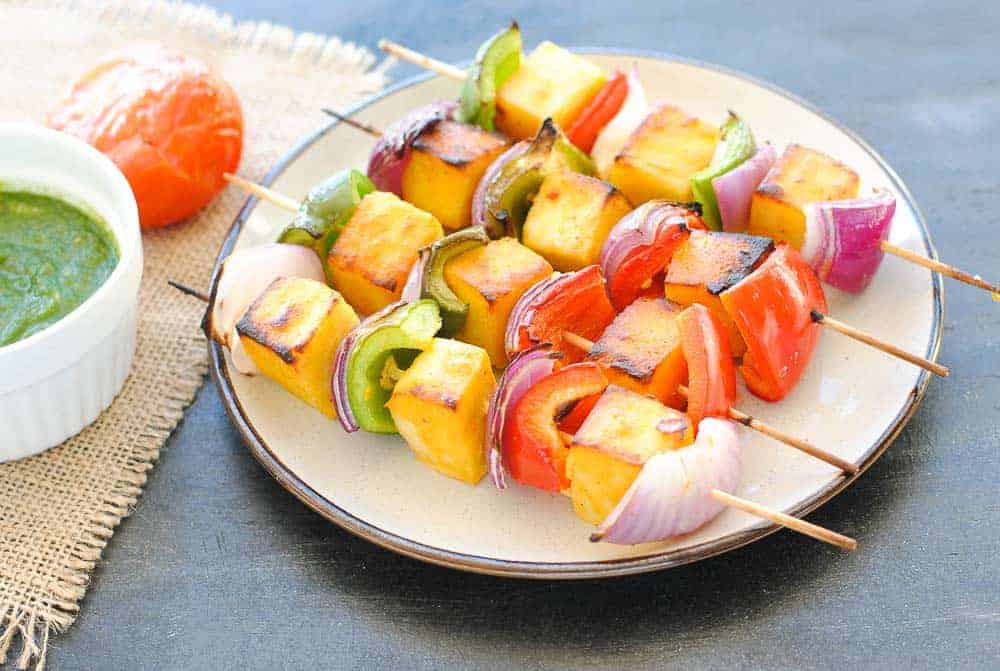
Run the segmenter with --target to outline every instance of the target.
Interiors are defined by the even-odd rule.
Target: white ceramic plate
[[[626,574],[660,569],[712,556],[765,536],[776,528],[744,513],[730,509],[693,534],[665,542],[635,546],[618,546],[588,541],[592,529],[573,514],[568,498],[515,485],[500,493],[485,479],[475,488],[440,475],[418,462],[400,438],[361,433],[351,435],[265,378],[235,374],[223,350],[212,344],[213,372],[228,412],[257,459],[286,487],[313,509],[348,530],[402,554],[463,570],[523,577],[576,578]],[[792,141],[819,149],[849,164],[860,174],[863,191],[877,186],[893,191],[898,200],[891,241],[922,253],[934,255],[927,229],[904,184],[869,146],[807,104],[771,86],[720,68],[659,55],[588,50],[588,54],[608,71],[636,66],[652,100],[665,100],[720,124],[727,109],[738,110],[760,140],[769,140],[780,149]],[[767,404],[741,389],[737,404],[744,410],[867,469],[896,436],[923,397],[929,374],[832,332],[826,332],[800,385],[781,404]],[[940,281],[922,269],[889,256],[866,293],[852,298],[827,287],[831,315],[933,359],[940,341],[943,306]],[[796,515],[804,515],[840,491],[851,481],[829,466],[746,429],[746,465],[738,495]],[[374,139],[342,124],[330,123],[299,145],[269,175],[267,182],[281,192],[300,199],[319,180],[344,167],[364,168]],[[401,83],[354,109],[355,116],[384,128],[417,105],[458,95],[454,81],[425,76]],[[289,219],[288,213],[250,198],[220,250],[220,260],[236,248],[268,242]]]

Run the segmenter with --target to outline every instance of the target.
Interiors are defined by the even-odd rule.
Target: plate
[[[727,510],[693,534],[663,542],[624,547],[588,541],[592,528],[575,516],[566,497],[514,485],[501,493],[485,479],[474,487],[443,477],[417,461],[399,437],[347,432],[263,377],[243,377],[233,370],[224,350],[212,343],[212,371],[227,411],[253,454],[279,482],[314,510],[342,527],[381,546],[424,561],[473,572],[532,578],[593,578],[657,570],[703,559],[758,540],[777,528],[737,510]],[[714,66],[659,54],[583,49],[607,71],[637,66],[651,99],[668,101],[698,116],[721,124],[727,109],[737,110],[759,137],[781,147],[795,141],[837,157],[859,172],[863,190],[879,187],[891,190],[898,199],[892,242],[935,257],[925,223],[906,187],[881,157],[855,135],[795,96],[750,77]],[[826,331],[800,384],[782,403],[768,404],[739,389],[738,407],[764,420],[867,469],[892,442],[918,406],[930,378],[926,372],[834,333]],[[940,279],[914,265],[888,256],[867,292],[853,297],[827,287],[830,315],[932,359],[937,355],[942,329],[943,296]],[[835,468],[745,429],[745,468],[739,495],[800,517],[830,499],[852,482]],[[331,122],[304,140],[273,169],[265,183],[292,197],[301,199],[314,184],[339,169],[365,166],[374,139],[346,125]],[[398,84],[350,110],[357,117],[384,128],[417,105],[458,95],[456,82],[425,75]],[[249,198],[221,247],[212,286],[218,279],[218,263],[234,249],[270,241],[290,216],[273,205]]]

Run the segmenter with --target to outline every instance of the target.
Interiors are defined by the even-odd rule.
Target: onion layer
[[[542,344],[515,355],[501,376],[489,403],[487,415],[486,452],[489,476],[492,483],[499,489],[506,489],[503,458],[502,443],[504,424],[511,409],[530,387],[546,376],[552,373],[559,356],[548,344]]]
[[[711,490],[716,489],[729,493],[735,490],[741,477],[742,459],[738,429],[732,421],[706,417],[698,426],[698,434],[694,443],[678,450],[657,454],[647,461],[620,501],[592,536],[591,540],[622,544],[632,544],[659,541],[694,531],[716,516],[725,507],[711,496]]]
[[[270,243],[235,251],[223,263],[220,274],[204,324],[205,331],[211,339],[232,350],[238,346],[235,340],[235,326],[247,309],[274,280],[284,277],[303,277],[325,283],[325,274],[319,258],[312,249],[295,244]],[[245,355],[233,358],[238,371],[244,374],[253,374],[256,369]]]
[[[627,76],[628,93],[619,111],[603,129],[598,136],[591,150],[591,155],[597,167],[597,175],[606,178],[616,157],[632,134],[639,126],[649,113],[650,109],[646,94],[638,75],[634,66]]]
[[[519,141],[500,155],[490,164],[478,183],[472,201],[471,226],[483,226],[492,239],[496,239],[503,236],[507,231],[497,229],[489,215],[486,198],[490,186],[506,164],[524,155],[531,148],[531,143],[527,141]]]
[[[801,253],[820,279],[834,287],[852,293],[859,293],[867,287],[885,256],[880,243],[888,237],[896,205],[895,197],[887,191],[878,190],[872,196],[856,199],[810,203],[805,206],[806,231]]]
[[[712,179],[712,186],[716,196],[723,230],[727,232],[743,232],[747,227],[752,196],[778,157],[774,148],[770,143],[760,146],[752,157],[732,170]]]
[[[391,192],[401,197],[402,182],[403,174],[410,160],[412,142],[426,130],[443,120],[451,118],[458,104],[453,101],[440,101],[417,108],[389,127],[376,144],[370,157],[367,172],[368,176],[379,190]]]
[[[602,248],[600,256],[600,266],[607,283],[608,291],[612,303],[617,310],[621,310],[634,301],[640,294],[668,264],[675,248],[686,236],[689,224],[692,228],[704,228],[696,210],[685,205],[663,200],[650,200],[626,215],[612,228]]]

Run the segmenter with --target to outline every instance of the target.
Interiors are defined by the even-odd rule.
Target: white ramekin
[[[117,266],[102,287],[68,315],[42,331],[0,349],[0,462],[23,458],[46,450],[73,436],[96,419],[122,388],[134,354],[138,293],[142,270],[142,249],[136,202],[128,183],[113,162],[91,146],[72,136],[32,124],[0,124],[0,189],[33,191],[57,197],[99,215],[116,238],[120,257]]]

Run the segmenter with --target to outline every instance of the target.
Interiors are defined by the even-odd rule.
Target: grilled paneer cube
[[[442,227],[435,217],[387,192],[373,192],[363,198],[329,253],[328,264],[334,285],[360,315],[368,315],[399,299],[409,271],[416,259],[420,248],[443,237]]]
[[[280,278],[271,283],[249,308],[237,324],[236,329],[246,353],[261,372],[293,394],[331,418],[336,417],[330,385],[335,351],[342,339],[360,322],[355,312],[339,293],[320,282],[305,278]]]
[[[859,177],[853,170],[823,153],[792,143],[772,167],[752,197],[748,233],[788,242],[797,249],[803,245],[805,230],[805,217],[802,207],[811,202],[856,198],[859,190]]]
[[[575,512],[584,520],[595,525],[600,524],[614,508],[628,489],[646,461],[658,454],[693,443],[694,432],[690,421],[685,414],[667,407],[652,398],[615,386],[609,386],[574,436],[566,460],[566,474],[570,482],[570,494]]]
[[[485,473],[487,468],[484,449],[487,407],[496,383],[488,355],[482,348],[458,341],[435,338],[430,348],[421,353],[399,379],[386,406],[389,410],[400,433],[419,459],[441,473],[471,484],[476,484]]]
[[[569,171],[555,171],[546,176],[533,202],[522,231],[522,239],[525,245],[542,255],[557,270],[566,272],[576,270],[598,262],[602,246],[611,229],[631,208],[627,199],[617,188],[599,179]]]
[[[651,199],[660,198],[681,202],[693,200],[690,178],[693,174],[704,168],[710,163],[719,139],[719,132],[717,128],[671,105],[660,105],[653,109],[636,131],[632,135],[614,161],[607,179],[621,190],[635,207]]]
[[[506,237],[464,253],[449,261],[445,267],[445,281],[455,294],[470,307],[465,324],[456,337],[460,340],[485,348],[496,368],[505,367],[507,360],[504,344],[504,335],[509,315],[513,306],[526,290],[552,273],[552,268],[546,260],[513,238]]]
[[[470,225],[472,197],[482,175],[493,160],[507,148],[507,140],[498,134],[489,132],[477,126],[445,120],[428,127],[412,144],[411,159],[402,177],[402,197],[408,202],[434,215],[446,229],[455,230]]]
[[[746,346],[732,319],[722,305],[719,294],[740,281],[752,272],[774,248],[773,241],[767,238],[742,234],[693,230],[688,238],[675,251],[666,272],[665,283],[665,294],[667,299],[683,307],[696,303],[702,304],[710,310],[726,328],[728,334],[733,355],[738,358],[745,352]]]
[[[611,383],[658,399],[663,403],[678,408],[684,408],[684,398],[678,394],[678,386],[686,383],[687,375],[686,361],[682,352],[680,335],[675,319],[678,312],[664,300],[659,298],[640,298],[619,313],[591,349],[588,359],[600,365]]]
[[[539,44],[499,89],[496,100],[497,110],[495,121],[497,128],[507,136],[516,139],[529,139],[535,135],[546,118],[550,118],[562,128],[567,128],[605,83],[606,77],[600,68],[586,59],[546,41]]]

